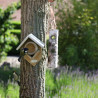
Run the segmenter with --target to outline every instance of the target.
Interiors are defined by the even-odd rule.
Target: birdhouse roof
[[[23,44],[28,40],[26,39],[31,39],[33,41],[42,48],[44,47],[44,43],[41,41],[36,37],[32,34],[29,34],[21,43],[17,48],[16,50],[19,50]]]

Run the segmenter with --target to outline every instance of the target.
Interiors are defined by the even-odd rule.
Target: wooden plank
[[[49,32],[49,39],[48,52],[48,67],[53,68],[59,67],[58,66],[58,30],[56,29],[52,30]]]
[[[42,56],[42,50],[40,46],[39,49],[32,58],[30,55],[26,54],[24,57],[24,59],[25,59],[33,66],[34,66],[41,60]]]

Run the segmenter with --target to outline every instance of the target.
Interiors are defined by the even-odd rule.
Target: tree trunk
[[[40,62],[36,65],[34,66],[30,65],[23,57],[21,60],[21,64],[20,71],[21,69],[20,80],[20,98],[45,98],[45,67],[47,63],[46,56],[47,56],[46,45],[46,33],[48,29],[48,18],[47,20],[48,12],[48,6],[49,6],[47,1],[49,0],[21,0],[21,29],[22,27],[21,42],[28,34],[32,33],[38,38],[45,43],[45,47],[42,51],[42,58]]]

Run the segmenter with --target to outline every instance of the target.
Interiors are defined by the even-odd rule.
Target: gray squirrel
[[[18,74],[14,71],[13,70],[13,75],[14,79],[17,83],[20,87],[20,76],[18,76]]]

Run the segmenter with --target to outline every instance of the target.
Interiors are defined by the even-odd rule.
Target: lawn
[[[47,97],[45,98],[98,98],[98,74],[94,74],[93,72],[93,74],[89,73],[90,74],[83,74],[85,73],[79,70],[80,69],[73,71],[65,71],[66,70],[66,67],[64,71],[64,69],[63,70],[60,74],[60,71],[54,80],[54,78],[52,74],[53,73],[51,73],[48,71],[47,70],[46,76],[46,80],[49,80],[47,81],[46,82],[46,95]]]
[[[53,70],[55,71],[51,70],[52,71],[48,70],[46,72],[46,98],[98,98],[98,75],[97,71],[96,73],[85,73],[79,70],[79,69],[72,71],[73,70],[68,70],[67,66],[66,68],[59,69]],[[0,98],[19,98],[19,86],[15,83],[11,82],[11,81],[10,79],[6,85],[4,82],[1,82],[0,85]]]

